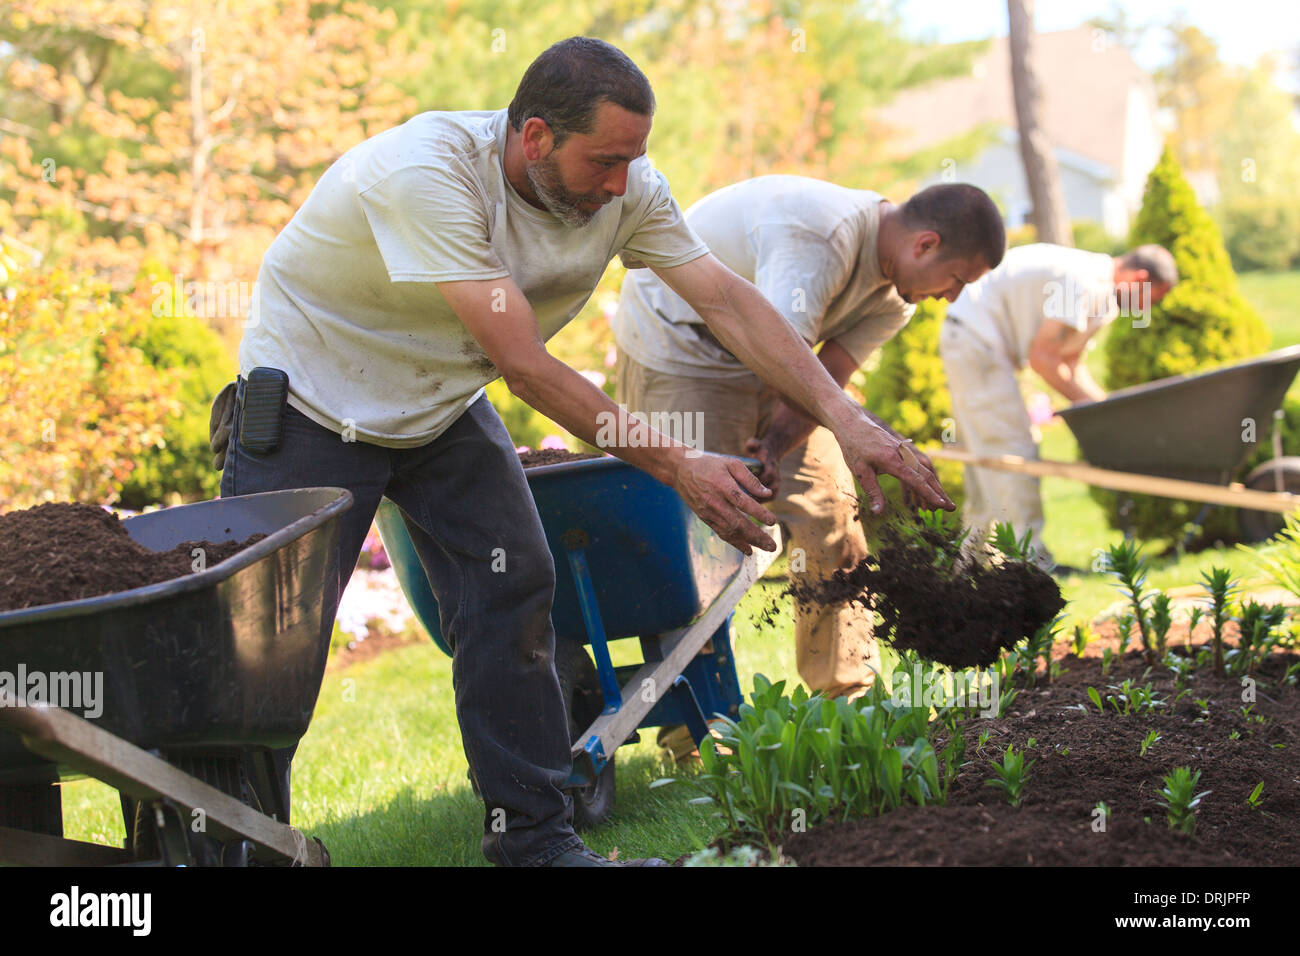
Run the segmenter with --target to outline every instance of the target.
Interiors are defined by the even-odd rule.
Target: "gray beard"
[[[525,172],[527,179],[539,199],[549,212],[570,228],[581,228],[588,225],[598,210],[589,211],[580,208],[581,198],[577,197],[565,188],[553,160],[549,159],[527,165]]]

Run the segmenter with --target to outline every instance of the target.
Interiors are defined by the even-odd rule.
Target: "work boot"
[[[669,865],[665,860],[658,858],[633,859],[625,861],[607,859],[584,845],[561,854],[543,865],[549,867],[610,867],[641,866],[652,867]]]

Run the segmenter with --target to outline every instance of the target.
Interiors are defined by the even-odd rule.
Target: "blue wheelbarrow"
[[[614,753],[623,743],[634,741],[640,728],[685,724],[698,744],[707,733],[707,719],[714,715],[736,716],[742,699],[730,642],[730,620],[736,604],[773,561],[775,553],[757,551],[746,557],[706,526],[671,488],[616,458],[604,457],[533,467],[526,472],[557,572],[552,618],[556,636],[555,665],[568,713],[574,768],[565,788],[573,795],[575,828],[584,829],[605,820],[615,802]],[[384,499],[376,515],[379,532],[406,597],[418,620],[443,652],[452,653],[442,633],[437,603],[398,506]],[[611,661],[610,641],[639,638],[642,663],[615,667]]]

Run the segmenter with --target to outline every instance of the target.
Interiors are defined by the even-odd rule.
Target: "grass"
[[[1296,303],[1300,298],[1300,271],[1270,272],[1240,272],[1239,280],[1242,293],[1259,312],[1265,322],[1273,332],[1272,348],[1279,349],[1300,343],[1300,312],[1296,308]]]

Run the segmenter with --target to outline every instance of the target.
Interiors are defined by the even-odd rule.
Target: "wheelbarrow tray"
[[[323,595],[338,588],[337,517],[351,506],[351,494],[340,488],[313,488],[272,492],[194,503],[127,518],[123,523],[133,539],[154,550],[167,550],[190,540],[240,540],[259,532],[269,536],[224,561],[187,576],[137,589],[0,614],[0,672],[102,674],[101,712],[93,724],[142,748],[177,753],[291,746],[305,733],[321,686],[333,622],[323,615]],[[26,749],[17,734],[0,732],[0,783],[37,783],[54,779],[56,766]]]
[[[1113,392],[1102,401],[1073,405],[1059,412],[1077,439],[1082,457],[1094,467],[1222,485],[1258,446],[1243,439],[1243,431],[1252,424],[1257,435],[1266,436],[1269,423],[1300,368],[1300,345],[1209,372],[1171,377]]]
[[[708,608],[739,570],[745,556],[720,538],[695,515],[676,492],[644,472],[620,460],[610,457],[569,461],[525,470],[557,571],[552,621],[557,637],[587,642],[588,634],[568,553],[581,550],[585,555],[607,639],[662,633],[687,625]],[[378,524],[403,590],[418,618],[443,650],[450,653],[439,624],[437,604],[396,506],[386,500],[379,509]]]

